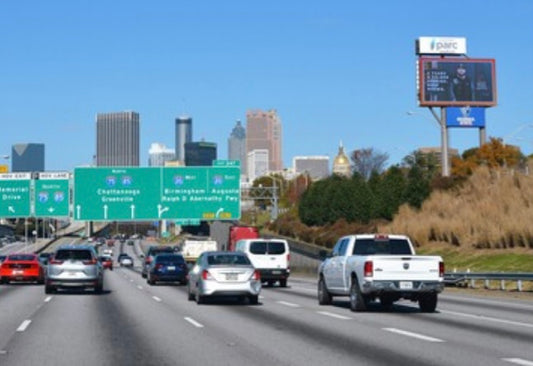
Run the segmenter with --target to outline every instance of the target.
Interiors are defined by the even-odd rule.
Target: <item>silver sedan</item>
[[[203,252],[189,273],[188,290],[188,297],[190,301],[195,300],[199,304],[203,303],[207,297],[217,297],[222,296],[237,297],[242,300],[248,298],[250,304],[257,304],[259,294],[261,290],[261,281],[259,271],[255,269],[245,253],[237,252],[212,252]]]

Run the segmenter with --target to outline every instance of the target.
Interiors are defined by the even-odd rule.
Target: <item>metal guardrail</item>
[[[500,281],[500,289],[505,291],[506,285],[506,281],[516,281],[518,291],[522,291],[523,287],[522,281],[533,281],[533,273],[523,272],[446,272],[444,278],[445,285],[468,285],[472,288],[476,288],[476,280],[484,280],[484,287],[488,289],[491,281]]]

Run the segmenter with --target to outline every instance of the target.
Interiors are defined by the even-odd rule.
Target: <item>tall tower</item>
[[[189,142],[185,144],[185,166],[213,166],[213,161],[217,159],[217,144],[212,142],[201,141],[199,142]]]
[[[175,119],[175,159],[184,162],[185,160],[185,144],[192,142],[192,118],[188,116],[181,116]]]
[[[139,162],[140,136],[139,132],[140,122],[139,113],[131,111],[124,112],[104,113],[97,114],[96,122],[97,126],[97,139],[96,166],[139,166]]]
[[[268,150],[269,161],[268,168],[269,172],[281,171],[283,169],[282,154],[282,134],[281,121],[276,110],[263,111],[261,110],[252,110],[247,112],[246,141],[246,150],[247,154],[254,150],[263,149]]]
[[[242,125],[240,120],[237,120],[235,126],[232,131],[228,140],[228,160],[236,160],[240,161],[241,169],[242,173],[246,171],[246,134],[245,129]]]
[[[22,143],[20,144],[16,144],[12,146],[12,151],[11,155],[12,163],[12,172],[44,172],[45,168],[45,145],[41,143]]]
[[[166,161],[174,160],[175,156],[174,149],[167,148],[164,144],[155,142],[151,144],[149,151],[149,155],[148,166],[164,166]]]
[[[335,174],[348,177],[351,176],[351,170],[350,161],[343,148],[342,141],[339,144],[339,148],[338,153],[333,162],[333,174]]]

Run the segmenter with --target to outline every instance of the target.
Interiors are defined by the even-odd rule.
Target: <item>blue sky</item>
[[[526,154],[533,153],[533,128],[523,126],[533,123],[533,1],[453,0],[443,2],[411,1],[224,1],[49,1],[5,0],[0,2],[1,66],[0,89],[0,155],[9,154],[14,143],[35,142],[46,144],[46,170],[71,170],[76,166],[90,163],[95,152],[95,117],[97,113],[130,110],[139,111],[141,118],[141,165],[146,165],[150,143],[159,141],[174,148],[174,119],[183,113],[193,116],[193,139],[217,142],[219,159],[227,158],[227,139],[237,119],[244,121],[247,109],[277,109],[283,128],[283,157],[285,166],[290,166],[295,155],[336,155],[341,139],[347,151],[370,147],[390,155],[389,164],[399,163],[403,157],[420,146],[437,146],[441,143],[439,130],[429,111],[416,105],[414,41],[421,36],[445,36],[466,37],[469,58],[495,58],[499,105],[486,112],[488,136],[507,137],[508,142],[519,145]],[[479,144],[478,129],[451,129],[449,145],[462,151]],[[405,111],[420,113],[409,117]]]

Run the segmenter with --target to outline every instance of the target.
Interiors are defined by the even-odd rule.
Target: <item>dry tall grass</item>
[[[408,234],[419,245],[426,245],[435,242],[448,243],[456,246],[482,248],[526,248],[533,249],[533,176],[520,174],[505,170],[492,170],[482,167],[477,169],[467,182],[457,189],[449,191],[435,191],[424,203],[420,210],[412,209],[406,205],[401,207],[393,222],[380,227],[379,232],[400,233]]]

